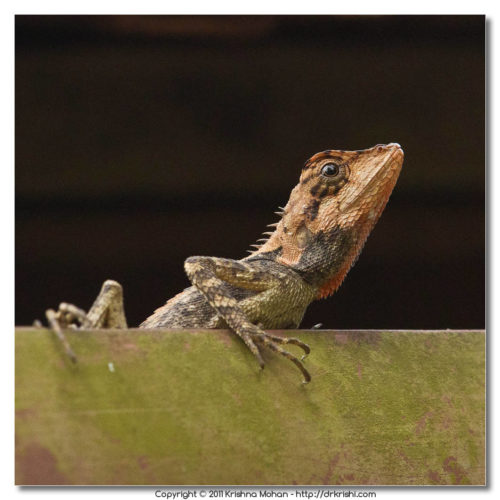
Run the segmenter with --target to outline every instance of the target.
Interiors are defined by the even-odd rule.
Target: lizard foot
[[[301,347],[305,352],[304,358],[310,351],[309,346],[297,339],[292,338],[281,337],[262,332],[252,334],[252,339],[256,342],[265,346],[271,350],[280,354],[294,363],[299,369],[302,372],[304,379],[303,383],[309,383],[311,379],[310,374],[299,359],[281,347],[279,344],[292,344]],[[261,364],[262,368],[263,364]]]
[[[97,329],[98,328],[126,328],[127,326],[123,305],[123,298],[122,287],[118,282],[111,280],[106,280],[103,285],[99,294],[88,313],[74,305],[63,302],[59,306],[57,311],[50,309],[46,311],[46,317],[50,327],[55,333],[62,343],[67,354],[71,358],[73,362],[77,361],[76,356],[70,346],[63,332],[64,329],[69,328]]]
[[[299,347],[304,350],[304,354],[301,358],[302,362],[310,353],[310,348],[308,345],[296,338],[290,337],[283,337],[269,334],[268,332],[264,334],[271,340],[279,344],[290,344],[295,345]]]
[[[66,337],[63,332],[63,329],[68,327],[72,322],[71,315],[64,310],[64,306],[61,310],[62,303],[57,312],[52,309],[48,309],[45,314],[50,327],[54,332],[61,342],[68,357],[75,363],[77,362],[77,358],[68,341]]]
[[[89,328],[92,326],[86,312],[72,304],[64,303],[64,302],[59,305],[57,312],[52,309],[48,309],[45,314],[50,327],[61,341],[66,353],[73,362],[77,363],[77,358],[62,330],[68,328]]]

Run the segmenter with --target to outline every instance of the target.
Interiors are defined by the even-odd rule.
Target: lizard
[[[306,384],[312,379],[302,361],[310,351],[309,346],[298,339],[274,335],[264,330],[298,328],[308,305],[315,300],[328,297],[336,291],[357,259],[368,236],[382,213],[395,185],[402,167],[404,154],[400,144],[392,143],[358,151],[326,150],[313,155],[303,166],[298,185],[292,190],[287,205],[276,212],[280,218],[254,247],[249,256],[239,260],[201,256],[188,257],[183,266],[192,285],[169,300],[142,323],[138,328],[229,328],[241,338],[263,368],[262,348],[267,348],[289,359],[299,368]],[[48,309],[46,314],[49,324],[63,342],[67,353],[76,362],[76,357],[64,336],[62,329],[70,326],[82,328],[126,328],[122,287],[117,281],[106,280],[88,313],[72,304],[61,303],[58,310]],[[296,345],[304,351],[304,356],[300,359],[283,348],[287,344]]]

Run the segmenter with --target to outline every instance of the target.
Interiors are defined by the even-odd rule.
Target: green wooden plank
[[[54,335],[46,329],[16,329],[16,484],[298,484],[377,485],[463,484],[485,484],[485,331],[412,331],[286,331],[308,342],[313,350],[306,363],[313,377],[311,384],[302,385],[299,371],[287,360],[268,352],[266,369],[261,371],[246,347],[228,331],[136,330],[118,331],[66,332],[80,362],[73,364],[65,357]]]

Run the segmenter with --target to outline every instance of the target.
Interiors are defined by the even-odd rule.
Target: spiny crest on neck
[[[272,228],[272,231],[266,231],[262,233],[265,237],[257,239],[256,244],[252,244],[249,246],[254,248],[254,250],[247,250],[248,253],[253,254],[261,248],[269,239],[275,232],[282,218],[285,213],[285,207],[278,207],[278,211],[273,212],[280,217],[280,220],[276,222],[267,225],[266,227]]]

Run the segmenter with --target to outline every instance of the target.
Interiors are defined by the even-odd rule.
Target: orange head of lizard
[[[399,144],[392,143],[387,145],[378,145],[368,149],[357,151],[329,150],[314,155],[306,163],[302,171],[299,184],[293,189],[281,220],[267,242],[259,249],[258,253],[276,251],[276,261],[295,269],[318,286],[318,297],[324,297],[335,291],[359,254],[368,235],[380,216],[396,183],[402,166],[404,155]]]

